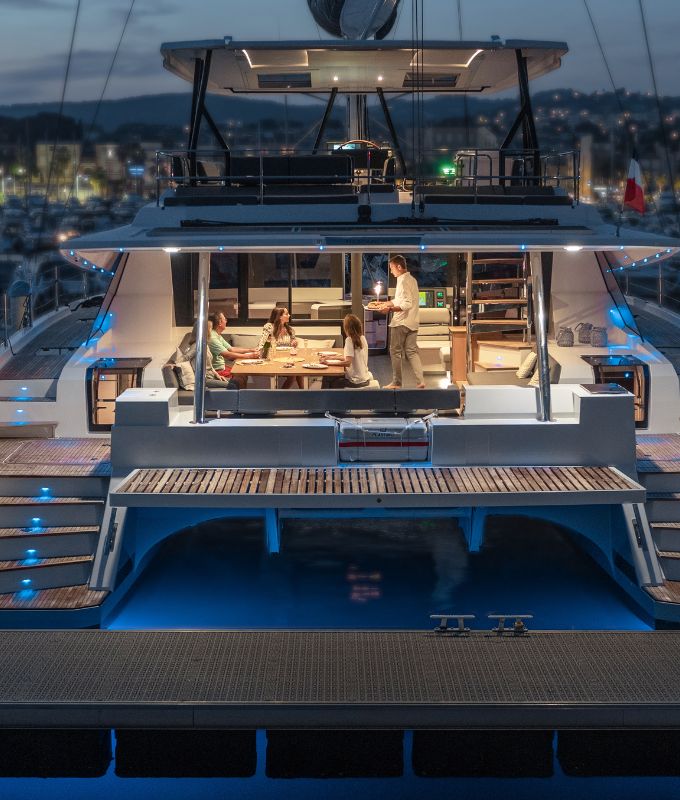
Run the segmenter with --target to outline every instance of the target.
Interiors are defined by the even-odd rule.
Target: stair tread
[[[491,284],[500,284],[519,285],[523,285],[525,282],[523,278],[490,278],[486,279],[473,279],[471,283],[474,285]]]
[[[656,600],[661,602],[680,603],[680,581],[666,580],[660,586],[649,586],[643,588]]]
[[[108,595],[108,591],[91,590],[87,584],[31,591],[30,590],[8,593],[0,593],[0,610],[60,610],[86,608],[100,605]]]
[[[674,559],[680,559],[680,552],[670,551],[657,551],[658,556],[663,558]]]
[[[56,537],[75,534],[95,533],[99,533],[99,527],[95,526],[54,526],[50,527],[40,527],[36,529],[21,527],[0,528],[0,539],[7,538],[24,538],[31,535],[43,537]]]
[[[28,569],[38,569],[46,567],[67,564],[85,563],[92,562],[94,557],[91,555],[81,555],[77,556],[65,556],[33,559],[34,563],[26,563],[26,560],[4,561],[0,561],[0,572],[6,572],[15,570],[20,571]]]
[[[92,498],[84,497],[54,497],[44,498],[40,497],[12,496],[0,496],[0,507],[4,506],[43,505],[47,507],[55,505],[70,504],[104,504],[105,499],[97,497]]]
[[[0,464],[0,477],[33,478],[39,477],[46,478],[58,477],[68,478],[111,477],[111,466],[109,461],[90,464],[22,464],[11,463]]]
[[[656,491],[647,491],[647,500],[656,500],[660,499],[667,500],[680,500],[680,492]]]

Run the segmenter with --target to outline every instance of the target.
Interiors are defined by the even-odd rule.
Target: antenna
[[[396,21],[398,7],[400,0],[307,0],[309,8],[316,22],[329,33],[340,38],[353,39],[367,39],[373,36],[378,39],[384,38],[390,31]]]

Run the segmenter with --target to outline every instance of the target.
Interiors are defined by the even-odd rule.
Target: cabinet
[[[115,421],[115,402],[117,397],[127,389],[141,387],[144,369],[152,360],[148,358],[110,358],[97,360],[87,369],[86,385],[88,413],[88,429],[93,432],[110,430]]]

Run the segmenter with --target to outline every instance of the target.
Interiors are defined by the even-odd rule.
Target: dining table
[[[344,373],[344,366],[329,364],[322,367],[304,366],[308,364],[320,364],[321,355],[335,356],[339,360],[344,358],[343,350],[339,348],[299,348],[293,353],[287,348],[277,347],[275,354],[271,359],[240,359],[235,361],[232,367],[231,374],[235,376],[244,375],[248,377],[264,376],[269,378],[271,388],[277,388],[279,378],[302,377],[304,388],[308,390],[310,379],[328,377],[341,377]]]

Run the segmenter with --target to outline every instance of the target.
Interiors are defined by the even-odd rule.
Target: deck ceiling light
[[[180,248],[178,247],[164,247],[163,250],[165,252],[171,254],[180,252]]]
[[[578,245],[568,245],[564,247],[565,251],[570,252],[576,252],[580,251],[584,248],[583,247]]]

